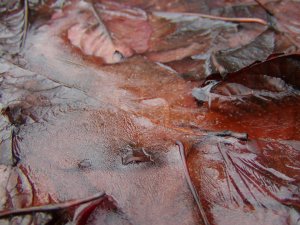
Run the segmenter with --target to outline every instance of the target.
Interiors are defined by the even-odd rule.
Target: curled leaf
[[[239,70],[247,66],[248,66],[257,61],[262,61],[267,59],[269,55],[273,54],[274,46],[274,36],[273,32],[267,30],[259,35],[258,37],[251,42],[239,48],[218,51],[212,55],[206,64],[206,71],[210,71],[211,74],[219,72],[222,73],[231,73]],[[220,67],[224,69],[224,71],[220,71]]]
[[[299,98],[299,90],[300,84],[299,80],[300,72],[300,56],[296,54],[294,55],[290,55],[275,57],[260,63],[257,63],[251,66],[245,68],[237,72],[228,74],[222,81],[216,75],[208,77],[208,81],[200,88],[193,89],[193,95],[199,102],[206,102],[212,107],[224,110],[227,107],[226,104],[233,105],[240,108],[247,103],[255,108],[254,106],[258,106],[262,107],[265,103],[271,100],[282,100],[287,97]]]
[[[147,16],[143,10],[128,8],[123,9],[122,5],[109,3],[105,5],[98,3],[97,4],[80,2],[71,7],[67,7],[64,11],[64,19],[69,21],[70,26],[67,29],[67,37],[71,44],[80,49],[85,55],[98,57],[108,64],[121,62],[122,60],[131,56],[136,53],[144,53],[148,48],[148,40],[152,31],[147,21]],[[75,22],[71,22],[71,20],[75,20]]]

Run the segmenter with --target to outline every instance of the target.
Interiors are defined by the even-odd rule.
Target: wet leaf
[[[154,29],[154,33],[151,40],[150,45],[151,46],[147,55],[148,58],[153,61],[164,62],[164,63],[182,59],[190,56],[202,54],[207,54],[210,50],[216,37],[223,32],[236,32],[236,25],[231,23],[220,21],[215,21],[191,15],[186,15],[178,13],[156,12],[152,21]],[[161,23],[165,23],[165,19],[169,21],[169,26],[170,31],[161,33]]]
[[[228,73],[232,73],[252,64],[257,61],[263,61],[267,59],[269,55],[273,54],[274,46],[274,33],[270,31],[266,31],[261,34],[255,39],[251,42],[239,48],[235,49],[222,50],[212,54],[205,66],[207,66],[206,71],[210,71],[211,74],[220,72],[224,75]]]
[[[8,1],[4,0],[6,1],[1,1],[0,6],[0,13],[1,11],[0,18],[0,56],[4,53],[8,53],[13,54],[19,53],[24,44],[26,37],[28,22],[28,10],[27,1],[22,1],[16,0]]]
[[[191,0],[187,1],[183,0],[173,1],[150,0],[149,1],[139,0],[120,0],[117,2],[121,2],[124,4],[144,9],[144,10],[155,11],[162,11],[183,12],[207,12],[208,7],[206,2],[202,0]],[[102,0],[102,2],[115,2],[117,1],[106,0]]]
[[[112,197],[108,196],[104,199],[100,199],[102,200],[96,201],[80,206],[75,212],[75,214],[73,220],[74,225],[78,225],[107,224],[120,224],[124,225],[127,224],[131,224],[123,213],[118,209],[117,204]]]
[[[253,140],[244,142],[233,138],[205,137],[194,144],[189,151],[187,161],[191,176],[194,183],[201,198],[212,223],[219,224],[226,224],[239,223],[252,224],[254,219],[257,224],[287,224],[285,221],[291,221],[288,224],[296,224],[300,217],[299,210],[299,178],[298,171],[300,166],[299,161],[293,159],[299,159],[299,141],[273,141]]]
[[[239,49],[242,49],[251,42],[256,43],[262,41],[261,45],[267,44],[265,53],[259,59],[264,60],[267,56],[273,52],[274,42],[272,35],[269,32],[269,39],[264,35],[255,42],[254,40],[265,30],[265,27],[260,25],[240,23],[238,25],[220,20],[209,20],[196,15],[180,13],[157,12],[153,14],[160,17],[151,18],[151,23],[154,31],[151,37],[150,47],[148,55],[150,60],[162,62],[176,71],[183,77],[188,80],[200,80],[211,74],[213,69],[209,60],[212,53],[224,51],[235,52]],[[257,5],[250,3],[237,4],[236,2],[228,3],[214,1],[202,4],[206,10],[207,14],[218,16],[224,16],[229,18],[244,17],[257,17],[262,19],[266,19],[266,12]],[[245,56],[243,56],[248,63],[241,63],[240,68],[244,65],[249,65],[256,60],[250,60]],[[224,6],[226,3],[229,7]]]
[[[228,74],[223,80],[216,80],[212,77],[207,84],[200,88],[194,89],[193,94],[196,99],[202,102],[208,102],[210,106],[224,110],[226,110],[226,102],[230,104],[230,101],[237,108],[242,108],[244,105],[251,104],[253,110],[258,107],[263,107],[263,105],[273,99],[274,100],[282,101],[288,97],[295,98],[295,99],[299,98],[299,80],[300,72],[299,55],[288,55],[286,56],[281,56],[273,58],[263,62],[252,65],[237,72]]]
[[[146,13],[140,9],[125,7],[116,3],[103,5],[99,3],[95,4],[91,3],[80,2],[64,9],[63,15],[57,15],[58,19],[54,20],[55,23],[60,23],[61,20],[65,25],[63,32],[67,32],[67,38],[73,46],[77,47],[85,54],[89,56],[95,56],[101,59],[106,63],[115,63],[120,62],[124,59],[129,57],[136,53],[143,53],[149,48],[147,43],[151,33],[151,27],[148,25]]]
[[[283,51],[288,53],[296,51],[300,49],[299,41],[300,39],[300,25],[299,21],[300,17],[297,11],[300,5],[298,1],[287,1],[283,2],[265,2],[267,3],[262,2],[263,7],[269,12],[271,13],[270,18],[271,16],[271,21],[276,30],[280,32],[277,35],[277,51]]]
[[[38,14],[38,10],[39,11],[45,12],[46,10],[51,11],[54,9],[59,8],[60,8],[68,1],[66,0],[28,0],[30,10],[36,11]]]
[[[30,183],[28,179],[20,168],[13,168],[9,166],[0,165],[0,199],[1,197],[0,208],[1,210],[5,210],[15,208],[21,208],[31,206],[33,202],[33,191]],[[11,218],[10,222],[8,220],[0,219],[1,224],[9,224],[9,223],[15,224],[19,224],[30,225],[32,219],[31,215],[23,217],[15,217]]]
[[[67,199],[76,199],[104,189],[115,198],[123,214],[113,212],[103,215],[101,209],[95,211],[95,221],[110,218],[108,224],[113,224],[117,221],[124,223],[143,223],[148,216],[149,225],[156,221],[165,224],[173,224],[179,221],[192,224],[198,221],[197,211],[192,204],[193,200],[187,188],[181,188],[186,185],[179,161],[179,154],[171,138],[174,134],[166,134],[162,128],[154,124],[146,118],[133,116],[129,110],[125,111],[115,106],[112,100],[109,104],[103,103],[104,89],[97,89],[103,93],[94,99],[87,94],[87,90],[81,91],[38,74],[10,65],[10,69],[2,75],[3,79],[1,85],[3,106],[21,110],[11,110],[12,118],[23,118],[20,123],[17,142],[20,155],[17,165],[22,165],[26,170],[26,175],[32,179],[34,194],[34,205],[42,205],[49,204],[49,198],[54,202],[63,202]],[[146,149],[146,153],[158,159],[151,163],[138,163],[122,165],[121,157],[130,142]],[[145,108],[154,107],[161,113],[160,109],[166,105],[166,100],[158,99],[145,99],[142,104]],[[99,74],[90,73],[91,79],[100,79]],[[39,101],[33,96],[44,96],[44,101]],[[81,166],[84,160],[90,162],[88,167]],[[35,114],[35,120],[29,119]],[[156,207],[147,207],[154,204]],[[166,189],[162,187],[172,187]]]
[[[1,163],[8,165],[15,165],[18,161],[20,157],[20,153],[18,143],[21,140],[17,134],[22,126],[37,123],[49,122],[62,113],[67,111],[71,111],[77,108],[84,108],[87,102],[94,104],[96,101],[86,96],[84,92],[79,90],[48,79],[44,77],[13,65],[4,61],[0,65],[6,65],[7,69],[1,76],[1,80],[0,84],[1,88],[0,92],[1,114]],[[22,75],[27,73],[27,76]]]

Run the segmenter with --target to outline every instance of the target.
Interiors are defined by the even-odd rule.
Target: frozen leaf
[[[122,164],[126,165],[132,163],[147,162],[152,161],[153,163],[153,160],[149,154],[143,149],[145,148],[137,148],[137,149],[131,146],[128,146],[128,148],[126,148],[126,152],[124,152],[124,156],[122,158]]]
[[[187,162],[192,179],[209,215],[212,223],[221,225],[237,223],[250,224],[255,220],[257,224],[286,224],[286,221],[290,221],[290,224],[295,224],[299,221],[300,215],[297,210],[299,207],[299,175],[297,171],[299,170],[299,161],[293,159],[299,159],[299,141],[262,141],[258,140],[246,141],[239,141],[233,138],[207,137],[201,139],[188,150]]]
[[[105,199],[97,200],[93,202],[80,206],[75,212],[75,214],[73,220],[74,225],[90,225],[103,224],[107,225],[109,224],[114,225],[118,225],[118,224],[122,225],[131,224],[123,213],[119,210],[117,206],[117,202],[110,196],[106,196]]]
[[[1,132],[0,141],[0,160],[1,164],[6,165],[12,165],[15,163],[15,159],[13,155],[13,146],[12,141],[13,143],[14,128],[11,124],[9,120],[6,116],[1,113],[0,118],[0,134]]]
[[[6,65],[8,69],[1,75],[0,88],[1,86],[0,95],[1,111],[0,124],[1,134],[0,138],[1,148],[1,163],[8,165],[13,165],[18,162],[20,155],[18,143],[20,140],[17,134],[21,126],[38,123],[48,122],[59,115],[72,110],[80,108],[84,108],[86,104],[97,105],[96,101],[91,98],[86,96],[84,92],[79,90],[48,79],[42,76],[20,68],[4,61],[0,65]]]
[[[0,95],[1,93],[1,105],[3,112],[7,117],[9,119],[10,123],[16,126],[20,126],[24,124],[29,124],[37,122],[49,121],[53,115],[54,117],[65,111],[71,110],[77,108],[84,108],[85,104],[93,103],[92,102],[96,103],[96,101],[86,95],[85,92],[70,86],[48,79],[43,76],[39,75],[6,62],[2,63],[11,66],[10,70],[2,74],[1,87]]]
[[[44,202],[47,198],[47,193],[51,193],[56,202],[66,198],[78,198],[78,196],[86,195],[92,191],[105,189],[113,197],[124,214],[112,211],[107,212],[101,208],[94,211],[90,216],[91,224],[97,224],[97,221],[102,221],[106,218],[109,224],[127,224],[131,222],[135,224],[150,224],[154,222],[164,224],[173,224],[180,220],[180,224],[186,221],[190,224],[198,223],[197,211],[194,207],[192,197],[186,186],[179,160],[178,150],[164,133],[160,134],[160,128],[156,126],[148,128],[147,124],[142,124],[143,118],[133,118],[117,110],[102,109],[90,110],[84,111],[79,110],[67,113],[58,118],[50,124],[35,124],[23,128],[20,134],[22,140],[19,144],[23,156],[18,163],[30,169],[30,174],[33,178],[35,186],[39,191],[36,196],[37,201]],[[134,163],[123,166],[121,158],[129,143],[138,142],[146,149],[146,153],[158,159],[151,163]],[[88,168],[82,168],[78,163],[87,158],[90,162]],[[146,128],[146,132],[142,132]]]
[[[28,207],[21,208],[7,209],[0,211],[0,218],[21,218],[23,215],[21,222],[14,221],[13,223],[24,224],[24,218],[28,218],[27,215],[32,215],[34,219],[29,219],[29,224],[36,224],[40,225],[45,224],[60,224],[62,225],[68,223],[68,217],[74,212],[74,208],[86,203],[93,202],[93,201],[98,204],[105,200],[105,193],[98,193],[94,195],[86,198],[75,200],[71,200],[66,202],[50,204],[38,206]]]
[[[115,102],[118,93],[112,93],[113,88],[120,90],[114,83],[110,83],[109,90],[110,104],[102,102],[106,93],[104,84],[114,77],[91,72],[91,68],[85,68],[81,72],[87,76],[79,76],[79,83],[96,86],[83,86],[84,91],[39,74],[9,64],[11,69],[2,74],[3,79],[1,84],[2,100],[3,106],[10,109],[10,121],[19,127],[17,141],[19,152],[19,160],[17,165],[24,166],[32,181],[34,191],[34,205],[44,205],[49,203],[49,198],[54,202],[63,202],[67,199],[77,199],[100,190],[106,190],[118,203],[118,207],[124,214],[117,212],[111,211],[104,215],[102,209],[96,210],[92,215],[95,221],[107,218],[115,225],[114,221],[125,223],[142,224],[150,224],[157,223],[166,224],[183,223],[194,224],[199,221],[197,210],[194,206],[192,197],[186,185],[179,161],[179,153],[173,142],[174,134],[155,124],[145,117],[132,115],[132,110],[144,110],[133,108],[128,101],[127,110],[122,110],[128,99],[123,94],[119,105]],[[163,88],[156,93],[152,91],[157,83],[163,87],[165,83],[173,82],[173,87],[177,87],[179,92],[186,92],[180,79],[172,80],[165,75],[165,71],[156,66],[152,70],[153,76],[148,76],[148,73],[142,75],[144,79],[137,75],[136,80],[125,81],[117,85],[134,84],[139,81],[144,83],[141,87],[149,97],[153,94],[153,98],[139,100],[139,105],[146,108],[145,113],[151,113],[163,118],[162,109],[168,110],[167,106],[171,100],[176,103],[180,98],[168,96]],[[151,163],[134,163],[124,166],[121,160],[123,153],[127,153],[127,144],[133,144],[141,148],[155,160]],[[70,71],[66,69],[57,72],[58,63],[50,73],[55,75],[59,74],[61,80],[71,82],[65,78],[70,75]],[[140,71],[146,71],[152,68],[146,64],[131,68]],[[68,66],[76,67],[70,77],[74,78],[80,69],[74,64]],[[129,70],[127,75],[133,75]],[[157,95],[163,98],[154,98]],[[83,165],[88,161],[88,166]],[[35,120],[30,119],[34,116]]]
[[[143,10],[139,8],[132,8],[125,5],[120,4],[111,2],[112,3],[100,4],[95,4],[95,8],[100,14],[116,42],[121,43],[128,46],[133,52],[138,54],[143,53],[148,50],[148,44],[152,30],[149,23],[148,18],[148,14]]]
[[[33,201],[33,191],[30,183],[28,179],[20,168],[14,167],[13,168],[8,166],[0,165],[0,199],[1,197],[0,207],[1,211],[10,209],[27,207],[32,205]],[[15,217],[11,218],[10,223],[13,224],[17,224],[30,225],[32,218],[30,215],[23,217]],[[8,220],[0,219],[1,224],[8,224]]]
[[[80,8],[76,7],[76,10],[85,10],[85,13],[81,11],[81,14],[90,14],[87,18],[79,20],[79,23],[74,25],[68,29],[68,38],[73,45],[81,49],[84,54],[98,57],[103,59],[105,63],[114,63],[119,62],[125,57],[131,56],[132,54],[129,49],[124,50],[113,42],[111,35],[107,29],[100,16],[96,11],[93,5],[84,5],[84,7],[81,6]],[[92,17],[92,21],[87,21],[88,17]]]

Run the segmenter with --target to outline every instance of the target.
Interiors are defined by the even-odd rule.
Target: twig
[[[178,145],[180,154],[183,164],[184,170],[184,174],[187,181],[189,187],[196,202],[199,210],[202,217],[202,219],[205,225],[210,225],[210,224],[207,218],[203,207],[200,201],[199,195],[198,194],[194,186],[190,177],[190,176],[186,162],[184,147],[181,141],[176,141],[176,145]]]
[[[153,13],[162,13],[172,15],[179,15],[190,16],[194,16],[211,19],[214,20],[219,20],[231,22],[244,23],[256,23],[266,26],[269,24],[264,20],[259,18],[249,18],[239,17],[235,18],[227,17],[215,16],[206,14],[196,13],[176,12],[169,12],[153,11]]]
[[[267,12],[267,14],[268,14],[272,16],[274,16],[273,12],[272,12],[267,8],[266,8],[264,4],[263,4],[258,0],[254,0],[261,8]]]
[[[28,0],[24,0],[24,20],[23,35],[21,44],[21,48],[23,48],[25,44],[25,40],[27,35],[28,25]]]
[[[102,192],[89,197],[82,199],[76,200],[72,200],[67,202],[54,204],[48,205],[31,207],[25,208],[8,210],[0,211],[0,219],[6,217],[22,215],[35,213],[42,212],[46,213],[55,211],[67,209],[73,207],[89,202],[96,200],[105,198],[106,194]]]

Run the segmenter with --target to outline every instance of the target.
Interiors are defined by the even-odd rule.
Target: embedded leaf
[[[290,221],[290,224],[296,224],[300,217],[299,210],[299,176],[298,171],[300,167],[299,161],[294,159],[299,158],[299,141],[270,141],[264,140],[240,141],[234,138],[206,137],[198,140],[190,149],[187,158],[187,162],[192,180],[200,196],[205,204],[205,210],[211,217],[211,222],[217,224],[233,224],[237,223],[252,224],[254,219],[256,224],[287,224],[286,221]]]
[[[73,220],[74,225],[78,225],[109,224],[116,224],[114,225],[121,224],[119,225],[132,224],[128,220],[125,215],[122,215],[122,212],[118,209],[117,204],[117,203],[111,196],[107,196],[103,199],[98,200],[81,206],[76,209]]]
[[[133,146],[127,146],[129,147],[125,149],[128,151],[124,152],[124,156],[122,158],[122,164],[125,165],[132,163],[136,163],[153,161],[152,157],[143,149],[145,148],[136,148],[138,149],[131,147]]]
[[[107,190],[108,195],[113,195],[121,211],[104,211],[100,208],[96,209],[90,216],[90,223],[107,218],[109,224],[123,223],[144,224],[160,223],[165,224],[183,223],[187,221],[191,224],[199,222],[199,218],[193,204],[193,199],[185,183],[178,151],[172,140],[174,133],[165,133],[164,128],[157,125],[141,115],[136,116],[132,114],[132,110],[143,110],[129,105],[131,98],[128,102],[128,109],[124,108],[126,98],[122,91],[120,104],[115,102],[118,92],[111,93],[111,86],[107,89],[103,88],[104,83],[115,77],[104,76],[87,67],[81,71],[76,64],[67,64],[75,70],[72,74],[66,69],[58,72],[58,62],[51,73],[62,81],[71,82],[71,79],[66,79],[69,75],[73,76],[80,71],[84,74],[89,74],[90,80],[86,80],[87,76],[78,76],[78,82],[83,90],[47,77],[10,64],[10,68],[4,73],[1,87],[3,106],[10,109],[8,112],[11,122],[19,126],[17,143],[19,151],[19,159],[17,165],[25,168],[34,184],[34,200],[41,205],[46,205],[50,202],[63,202],[67,199],[77,199],[100,190]],[[124,166],[121,159],[124,153],[128,153],[127,147],[129,143],[145,149],[138,157],[144,155],[142,161],[151,159],[149,155],[155,159],[153,163],[131,163]],[[146,113],[152,112],[163,117],[161,109],[167,106],[169,99],[166,93],[162,98],[144,99],[138,104],[145,108]],[[165,79],[164,84],[171,80],[159,68],[154,68],[153,77],[143,74],[147,85],[141,87],[146,91],[155,95],[164,95],[159,92],[155,93],[152,88],[164,80],[155,79],[155,75]],[[172,86],[184,85],[179,78]],[[53,215],[53,219],[66,218],[60,215]],[[110,100],[109,104],[104,102],[106,93]],[[131,80],[127,79],[122,84],[130,84]],[[145,217],[153,218],[145,223]],[[115,88],[120,91],[124,87]],[[88,161],[88,167],[83,164]],[[94,87],[84,85],[95,85]],[[95,90],[99,91],[97,95]]]
[[[7,117],[11,124],[19,127],[25,124],[31,124],[37,122],[47,121],[65,111],[84,108],[86,104],[92,105],[97,104],[95,100],[87,95],[84,91],[60,82],[49,79],[43,76],[6,62],[2,62],[2,65],[8,65],[10,69],[1,75],[1,80],[0,84],[1,88],[0,92],[1,96],[0,100],[2,112]]]
[[[0,199],[1,197],[0,206],[0,211],[2,211],[17,208],[22,208],[30,206],[33,204],[33,192],[32,187],[28,179],[24,173],[21,168],[15,168],[8,166],[0,165]],[[7,220],[0,218],[0,224],[7,224],[11,223],[18,224],[29,225],[33,223],[31,221],[33,216],[29,215],[24,217],[20,216],[21,217],[14,217],[9,220]]]

